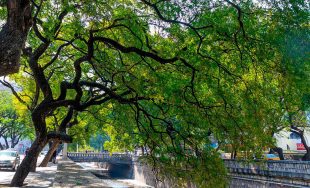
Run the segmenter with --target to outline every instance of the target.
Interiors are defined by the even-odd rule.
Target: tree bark
[[[46,144],[47,143],[47,139],[46,135],[40,135],[40,136],[36,138],[36,139],[30,148],[30,149],[28,153],[25,157],[24,159],[17,170],[11,182],[10,186],[13,187],[19,187],[23,186],[23,183],[25,179],[29,173],[29,169],[34,168],[32,167],[37,165],[36,164],[37,158],[42,150]]]
[[[0,32],[0,76],[4,76],[10,74],[18,72],[19,68],[19,63],[22,50],[24,48],[25,42],[27,38],[27,35],[32,24],[30,1],[28,0],[7,0],[7,8],[8,12],[7,17],[7,21]]]
[[[37,163],[37,159],[40,153],[41,152],[41,150],[37,156],[37,157],[34,158],[29,169],[30,172],[36,172]],[[44,148],[40,149],[42,150]]]
[[[304,135],[304,132],[302,132],[301,136],[300,134],[302,144],[303,144],[306,150],[306,153],[302,158],[303,161],[310,161],[310,147],[308,145]]]
[[[46,167],[51,158],[53,154],[57,149],[60,143],[60,141],[59,140],[55,140],[52,145],[49,149],[48,153],[46,154],[43,160],[39,166],[42,167]]]

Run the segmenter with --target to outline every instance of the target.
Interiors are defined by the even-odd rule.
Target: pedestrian
[[[52,156],[52,161],[55,165],[56,163],[56,158],[57,154],[55,150]]]
[[[30,148],[28,146],[25,152],[25,155],[26,157],[29,152]]]

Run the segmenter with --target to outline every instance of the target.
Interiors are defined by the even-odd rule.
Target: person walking
[[[56,158],[57,154],[55,150],[52,156],[52,161],[55,165],[56,163]]]
[[[25,152],[25,155],[26,157],[29,152],[30,148],[28,146]]]

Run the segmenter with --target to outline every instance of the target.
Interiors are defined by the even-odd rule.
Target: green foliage
[[[89,145],[95,149],[95,150],[100,152],[104,150],[105,148],[103,146],[104,143],[109,140],[109,137],[101,132],[98,132],[98,133],[90,138]]]
[[[75,151],[76,143],[87,149],[91,139],[97,134],[108,135],[110,139],[104,143],[104,148],[112,152],[121,151],[132,151],[136,148],[145,148],[144,160],[161,172],[175,178],[176,182],[182,185],[189,180],[201,187],[224,187],[226,181],[225,170],[218,151],[210,146],[213,138],[219,142],[219,149],[230,147],[235,151],[248,153],[249,157],[254,154],[258,154],[275,144],[272,134],[288,126],[284,119],[286,105],[293,110],[302,103],[306,108],[309,94],[309,37],[307,4],[303,1],[241,1],[236,4],[232,1],[158,1],[63,1],[49,0],[43,2],[41,9],[37,16],[38,30],[49,43],[37,62],[45,77],[51,90],[53,102],[71,101],[81,94],[80,102],[70,103],[75,109],[79,123],[70,128],[69,133],[75,140],[70,149]],[[24,71],[11,77],[23,89],[20,93],[30,110],[34,110],[38,104],[44,103],[47,97],[43,97],[44,87],[38,88],[39,79],[32,72],[30,58],[24,57],[21,63]],[[52,110],[44,118],[49,130],[56,129],[57,121],[64,119],[69,107],[69,103]],[[27,45],[35,49],[44,44],[33,29],[29,34]],[[58,15],[64,10],[68,12],[56,33],[55,29],[60,22]],[[65,83],[69,85],[64,99],[57,100],[63,91],[60,86]],[[80,108],[92,100],[97,102],[85,108]],[[78,58],[84,57],[88,59],[79,64]],[[84,82],[90,82],[95,85],[88,85]],[[77,74],[80,67],[82,74]]]
[[[23,114],[19,114],[17,108],[15,108],[13,101],[13,96],[10,92],[6,91],[1,91],[0,94],[0,105],[1,103],[0,112],[0,129],[1,131],[0,136],[3,137],[3,136],[8,137],[16,136],[20,138],[21,139],[33,139],[34,135],[33,130],[31,126],[27,120],[28,117]]]

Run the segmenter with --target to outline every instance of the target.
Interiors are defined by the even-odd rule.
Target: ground
[[[25,181],[25,187],[50,187],[52,186],[57,167],[57,165],[51,163],[50,162],[48,167],[37,167],[37,172],[33,173],[31,172],[28,176]],[[11,180],[12,179],[15,172],[5,169],[1,169],[0,172],[0,187],[6,187],[10,184]],[[44,157],[45,156],[40,156],[38,159],[38,164],[40,164]],[[24,157],[25,156],[21,156],[21,161]]]

